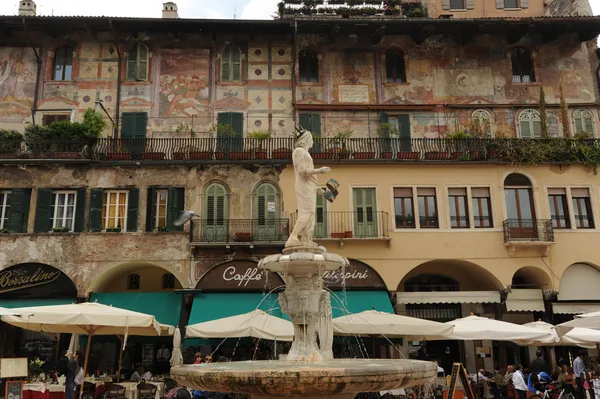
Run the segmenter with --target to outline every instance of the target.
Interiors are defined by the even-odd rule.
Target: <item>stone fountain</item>
[[[316,197],[319,192],[316,175],[331,172],[329,167],[314,168],[313,161],[308,151],[313,145],[312,134],[305,130],[300,130],[293,156],[298,213],[298,219],[282,254],[266,256],[258,265],[266,272],[278,272],[286,283],[285,291],[278,295],[282,311],[289,316],[294,326],[294,340],[285,360],[275,361],[252,361],[187,365],[171,368],[171,377],[186,387],[205,391],[242,393],[249,394],[252,399],[298,396],[352,399],[359,392],[376,392],[429,384],[437,375],[437,367],[434,363],[411,360],[373,359],[333,359],[332,347],[333,339],[332,315],[329,292],[323,289],[323,276],[325,272],[343,270],[349,263],[345,257],[328,253],[312,241],[315,222]]]

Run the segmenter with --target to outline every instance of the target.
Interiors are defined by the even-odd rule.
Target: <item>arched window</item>
[[[54,68],[53,79],[57,81],[70,81],[72,78],[73,50],[73,49],[69,47],[62,48],[55,49],[54,64]]]
[[[433,274],[421,274],[408,279],[404,284],[404,292],[434,292],[455,291],[459,291],[459,283],[455,280],[445,275]]]
[[[127,70],[126,75],[128,80],[144,81],[148,80],[149,51],[147,46],[140,42],[138,42],[129,47],[127,55]]]
[[[301,50],[299,56],[299,73],[301,82],[319,82],[319,64],[317,52],[313,50]]]
[[[255,241],[281,241],[282,233],[284,229],[279,220],[279,201],[277,188],[272,183],[262,183],[256,188],[254,201],[255,215],[254,229],[253,236]]]
[[[577,133],[587,133],[594,137],[594,131],[592,115],[588,110],[582,109],[578,109],[573,112],[574,132]]]
[[[516,47],[511,50],[511,60],[512,66],[513,82],[521,83],[530,82],[535,82],[534,68],[532,55],[530,50],[526,48],[522,47]]]
[[[232,45],[227,45],[223,50],[221,57],[221,81],[226,82],[237,82],[241,81],[242,77],[242,54],[241,50],[237,47]]]
[[[387,82],[398,83],[406,83],[406,70],[405,66],[404,53],[401,51],[395,50],[391,50],[386,53],[386,78]]]
[[[519,136],[522,138],[537,138],[541,137],[541,123],[540,116],[539,112],[533,109],[527,109],[522,111],[519,115],[518,119],[519,123]]]
[[[478,109],[473,112],[471,116],[471,120],[476,126],[479,131],[486,134],[490,137],[492,136],[492,117],[489,111],[482,109]]]
[[[227,202],[227,192],[225,187],[220,183],[211,183],[206,189],[205,193],[204,216],[207,225],[222,224],[226,220],[228,215]]]
[[[512,173],[505,178],[504,185],[505,198],[507,214],[507,224],[505,226],[509,231],[511,239],[531,239],[538,236],[535,212],[533,200],[532,187],[531,181],[524,175],[516,173]]]
[[[141,282],[140,283],[140,278],[139,274],[131,274],[127,276],[127,289],[130,290],[139,290]]]
[[[174,289],[175,287],[175,278],[173,274],[169,273],[166,273],[162,275],[162,289]]]

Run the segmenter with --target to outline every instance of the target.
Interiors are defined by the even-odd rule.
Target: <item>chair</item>
[[[108,383],[106,384],[105,385],[105,399],[125,399],[125,395],[126,391],[124,386],[117,384],[112,383]]]
[[[93,383],[84,381],[83,390],[83,398],[90,399],[95,399],[96,393],[96,385]]]
[[[137,384],[137,387],[138,393],[137,398],[140,399],[155,399],[157,389],[156,385],[144,382]]]

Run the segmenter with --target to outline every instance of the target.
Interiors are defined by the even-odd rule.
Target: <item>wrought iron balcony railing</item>
[[[505,243],[524,242],[554,243],[554,232],[551,220],[511,219],[503,221],[504,239]]]
[[[284,219],[193,219],[191,222],[190,235],[190,243],[221,244],[243,243],[247,244],[254,243],[278,243],[282,244],[289,238],[289,219]]]
[[[374,161],[421,162],[487,162],[491,161],[509,163],[590,163],[585,155],[591,151],[595,154],[600,153],[600,139],[581,140],[556,138],[548,139],[437,139],[422,138],[412,139],[386,138],[315,138],[311,153],[315,161],[364,162]],[[223,138],[159,138],[117,139],[105,138],[80,141],[40,140],[36,141],[4,140],[0,145],[0,160],[37,159],[75,159],[104,162],[146,161],[180,163],[216,163],[239,162],[266,164],[279,163],[290,163],[294,146],[294,138],[270,138],[264,139],[227,137]]]
[[[314,234],[313,239],[345,239],[358,238],[389,239],[388,213],[381,211],[372,211],[367,208],[360,211],[336,212],[328,212],[317,208]],[[291,215],[291,228],[293,229],[297,219],[297,212]]]

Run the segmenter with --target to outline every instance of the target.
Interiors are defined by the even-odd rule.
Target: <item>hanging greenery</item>
[[[563,131],[564,136],[568,138],[572,137],[571,124],[570,126],[568,111],[568,106],[564,94],[563,85],[561,81],[559,84],[560,101],[561,111],[561,116]]]
[[[541,138],[545,138],[549,137],[548,132],[547,118],[546,107],[545,94],[542,86],[540,86],[539,103],[540,122],[541,128]]]

